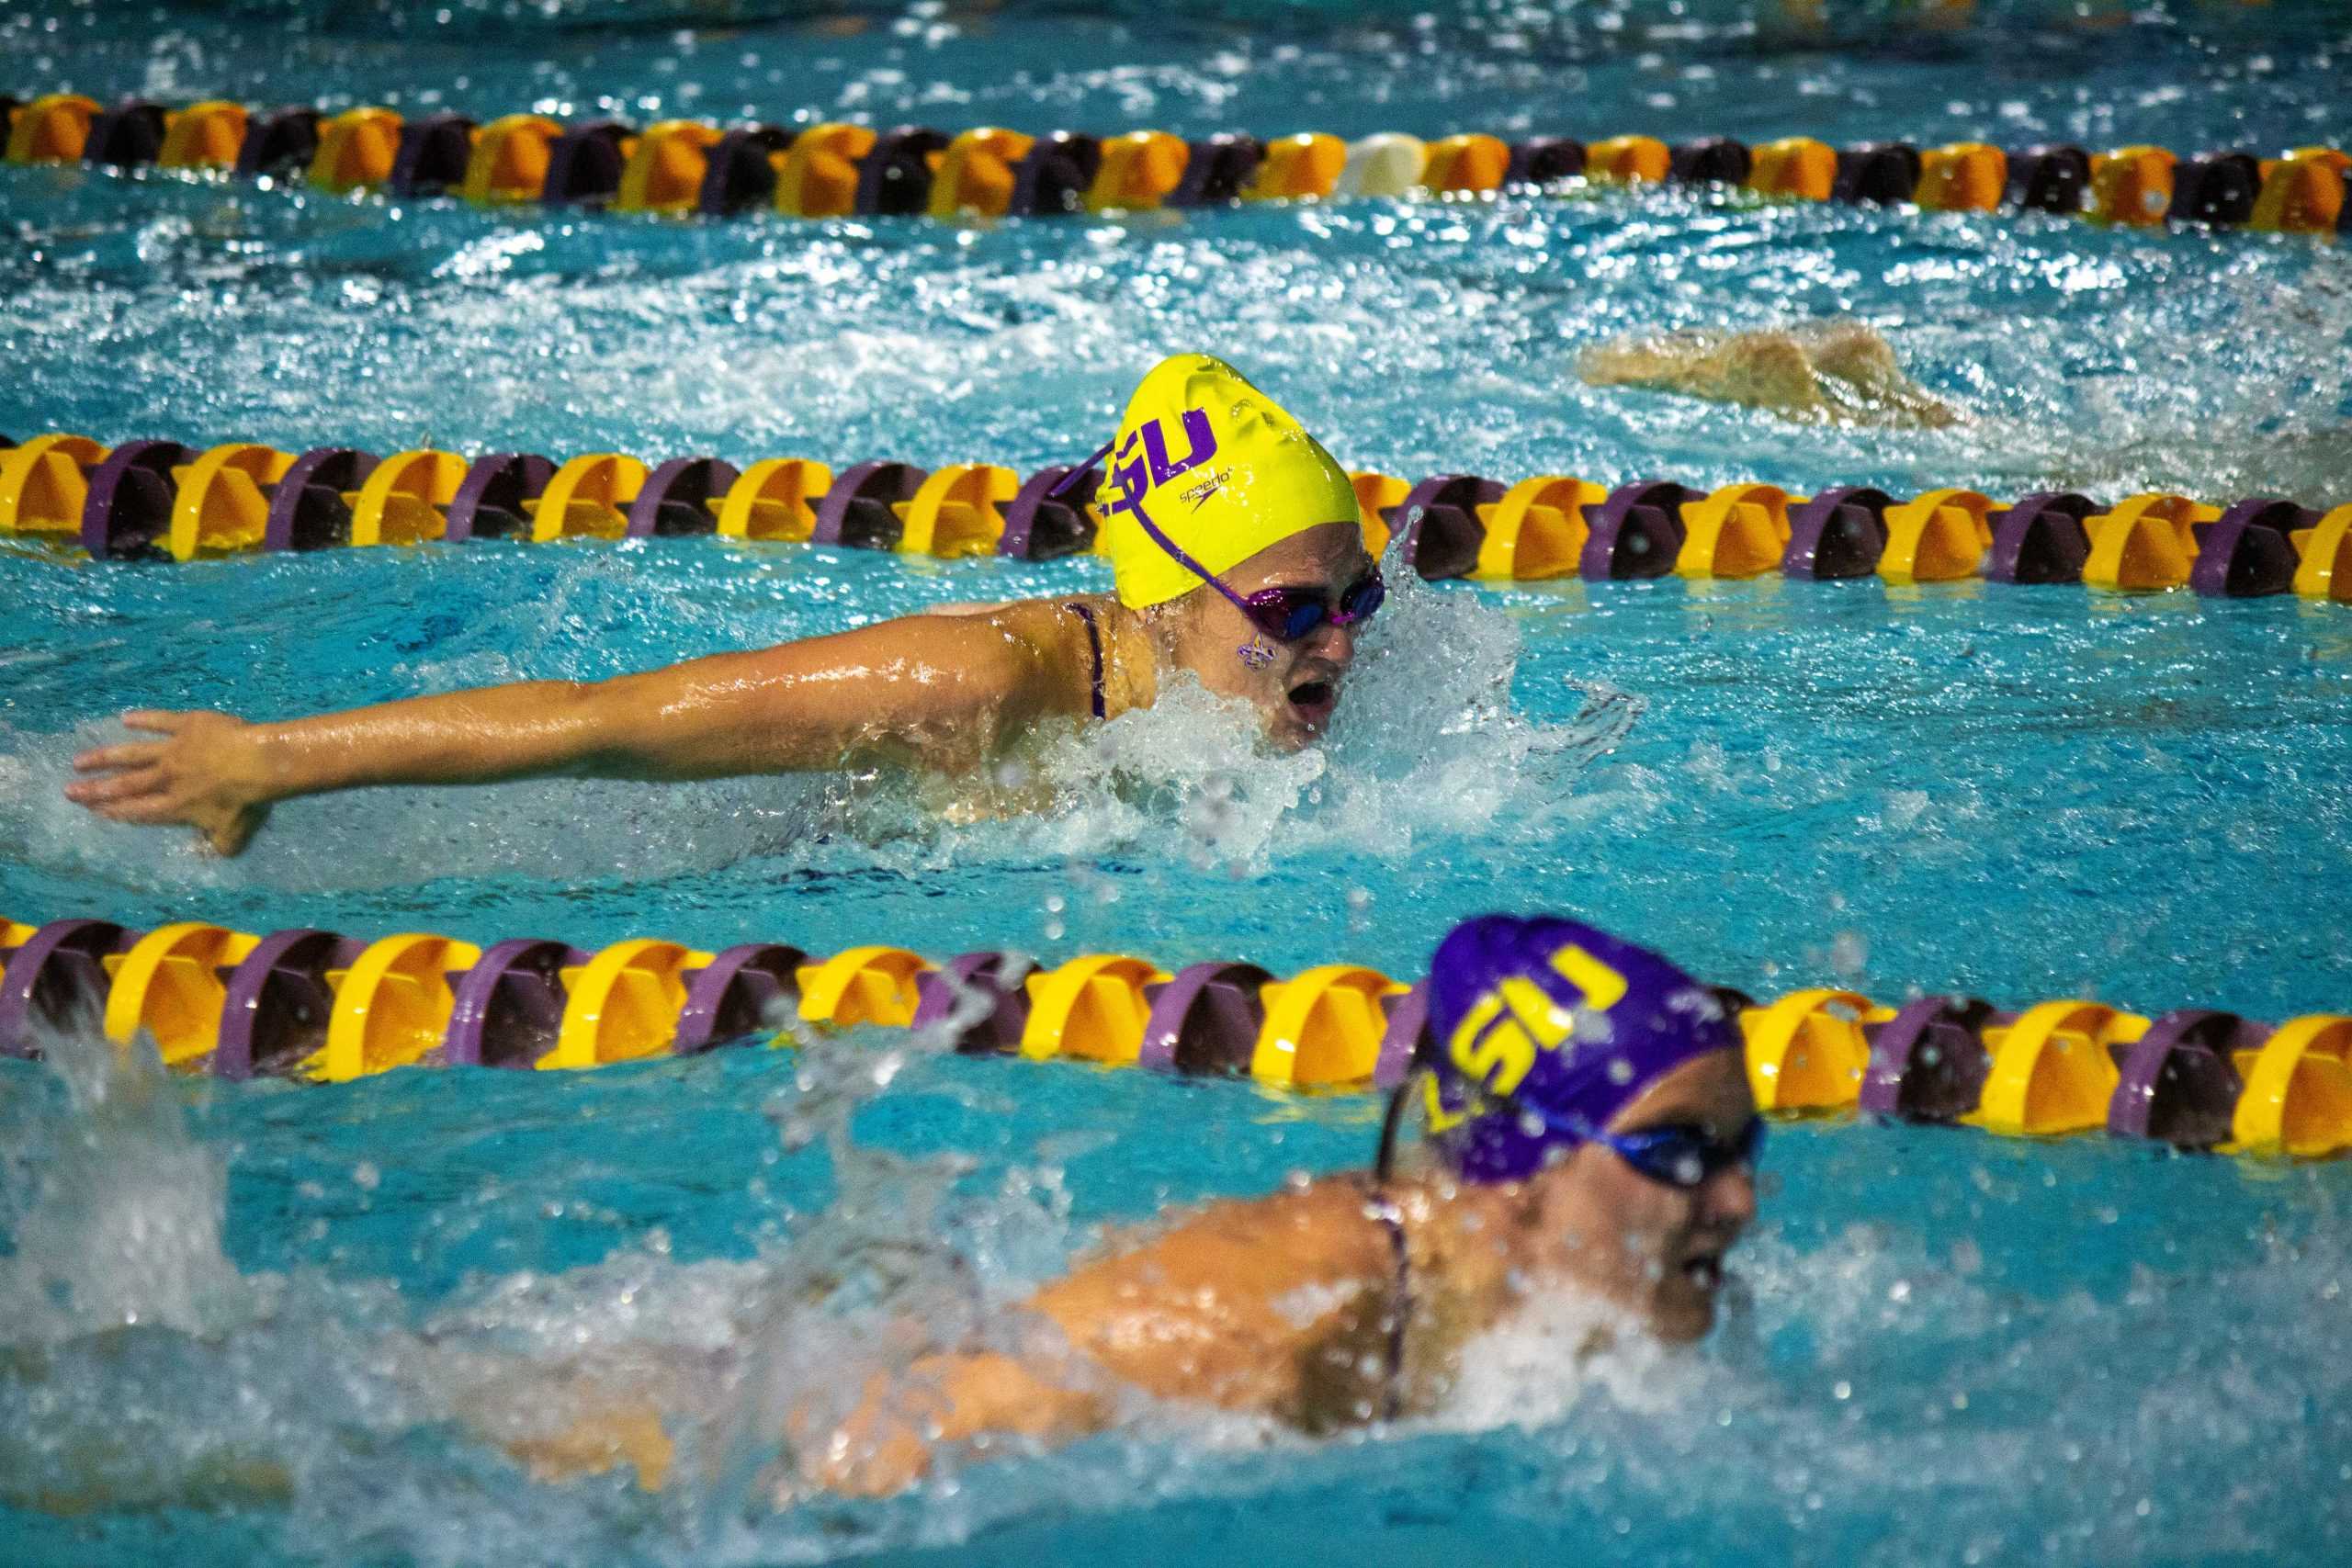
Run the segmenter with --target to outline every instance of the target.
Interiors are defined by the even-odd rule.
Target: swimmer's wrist
[[[316,748],[299,745],[289,725],[248,723],[234,738],[230,770],[232,784],[251,806],[266,807],[286,799],[337,787],[317,766]]]

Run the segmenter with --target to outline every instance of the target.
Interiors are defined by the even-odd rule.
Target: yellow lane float
[[[12,164],[70,163],[82,158],[98,107],[95,100],[74,94],[54,94],[36,98],[14,110],[8,130],[5,160]]]
[[[831,488],[834,474],[825,464],[794,458],[771,458],[756,463],[743,470],[734,485],[712,506],[721,537],[807,541],[817,525],[814,501]]]
[[[226,992],[222,973],[250,953],[260,939],[202,922],[177,922],[150,931],[123,953],[107,955],[102,962],[111,979],[103,1018],[104,1033],[115,1044],[127,1044],[143,1031],[153,1038],[165,1066],[176,1067],[198,1062],[211,1053],[218,1040]]]
[[[321,124],[317,147],[309,166],[308,182],[321,190],[339,194],[377,187],[389,182],[399,154],[402,118],[390,110],[372,107],[345,110]]]
[[[1146,961],[1123,955],[1097,953],[1078,957],[1054,969],[1032,974],[1024,981],[1030,1009],[1017,1051],[1026,1058],[1070,1057],[1111,1065],[1126,1065],[1136,1060],[1149,1007],[1144,988],[1169,981],[1170,976]]]
[[[568,998],[556,1048],[536,1064],[542,1069],[585,1068],[661,1054],[669,1048],[687,996],[686,974],[710,963],[715,955],[669,942],[636,938],[613,944],[594,954],[585,965],[565,966],[561,974]]]
[[[899,552],[950,558],[994,553],[1005,525],[1001,504],[1011,502],[1020,488],[1020,479],[1012,468],[985,464],[960,464],[933,470],[908,502],[890,503],[901,525]]]
[[[1690,579],[1739,579],[1760,575],[1779,568],[1791,538],[1788,507],[1792,498],[1776,485],[1744,483],[1723,486],[1702,500],[1685,502],[1680,509],[1685,533],[1675,568],[1677,574]]]
[[[905,949],[876,945],[851,948],[820,963],[799,966],[797,976],[800,992],[797,1012],[802,1021],[840,1024],[867,1023],[902,1026],[911,1022],[918,999],[915,981],[931,965],[918,954]]]
[[[0,449],[0,535],[44,536],[67,540],[77,539],[88,491],[86,470],[105,458],[107,449],[83,436],[50,434],[30,439],[20,446]]]
[[[1085,205],[1090,211],[1155,210],[1182,184],[1191,153],[1184,141],[1162,131],[1138,130],[1105,139],[1101,146],[1101,165],[1085,196]]]
[[[1759,1110],[1789,1111],[1835,1110],[1857,1103],[1871,1054],[1863,1026],[1894,1016],[1859,993],[1837,988],[1809,988],[1792,993],[1767,1006],[1743,1009],[1738,1013],[1751,1091]]]
[[[2152,1020],[2102,1004],[2080,1000],[2052,1000],[2030,1009],[2009,1025],[1986,1027],[1981,1035],[1992,1060],[1978,1110],[1962,1121],[2006,1135],[2044,1135],[2103,1126],[2120,1076],[2114,1048],[2139,1040]]]
[[[1302,133],[1271,141],[1250,183],[1241,192],[1242,200],[1252,201],[1284,199],[1327,199],[1332,196],[1348,161],[1348,148],[1337,137],[1317,133]]]
[[[1250,1074],[1261,1081],[1301,1087],[1329,1087],[1371,1081],[1387,1024],[1382,998],[1403,996],[1411,988],[1372,968],[1343,964],[1313,967],[1287,981],[1272,982],[1261,987],[1264,1019],[1251,1061]]]
[[[448,1025],[453,1005],[452,982],[482,957],[480,948],[427,932],[389,936],[367,946],[346,968],[328,971],[326,978],[335,998],[322,1051],[298,1071],[324,1082],[346,1082],[418,1062],[439,1046]]]
[[[2129,497],[2111,511],[2085,518],[2084,526],[2091,547],[2084,570],[2084,581],[2091,587],[2120,591],[2167,590],[2188,585],[2199,551],[2197,525],[2219,519],[2222,510],[2179,495],[2148,492]]]

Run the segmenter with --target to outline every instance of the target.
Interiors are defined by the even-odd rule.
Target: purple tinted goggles
[[[1277,586],[1238,598],[1213,577],[1207,580],[1234,603],[1263,635],[1281,642],[1295,642],[1325,624],[1343,627],[1370,619],[1385,601],[1385,582],[1375,566],[1339,593],[1336,605],[1318,589],[1303,586]]]

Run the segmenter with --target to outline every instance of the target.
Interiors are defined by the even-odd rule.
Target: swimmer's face
[[[1754,1171],[1737,1165],[1716,1170],[1694,1189],[1684,1189],[1645,1178],[1605,1145],[1588,1144],[1529,1183],[1530,1272],[1555,1270],[1577,1285],[1641,1316],[1659,1337],[1679,1341],[1697,1339],[1710,1329],[1725,1253],[1757,1213]],[[1728,1049],[1694,1059],[1674,1069],[1628,1106],[1609,1126],[1623,1134],[1669,1126],[1696,1126],[1715,1140],[1735,1138],[1756,1113],[1740,1054]]]
[[[1284,750],[1304,748],[1324,734],[1339,699],[1342,682],[1353,660],[1359,623],[1342,628],[1326,622],[1295,642],[1285,643],[1262,636],[1236,605],[1204,586],[1171,604],[1168,623],[1174,662],[1195,674],[1204,688],[1217,694],[1246,699],[1258,708],[1271,740]],[[1374,567],[1356,523],[1324,524],[1284,538],[1224,573],[1223,581],[1240,598],[1275,587],[1307,587],[1332,603]],[[1253,669],[1237,652],[1254,639],[1272,653],[1272,660]]]

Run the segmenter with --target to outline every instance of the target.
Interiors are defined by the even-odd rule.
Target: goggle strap
[[[1094,471],[1097,464],[1109,456],[1115,445],[1115,436],[1114,441],[1106,444],[1080,464],[1068,471],[1065,475],[1047,493],[1047,500],[1057,500]]]
[[[1128,506],[1141,529],[1159,548],[1213,589],[1262,631],[1257,609],[1175,542],[1150,519],[1138,496],[1131,500]],[[1255,666],[1272,660],[1272,650],[1259,649],[1254,640],[1241,650],[1244,661]],[[1342,610],[1349,619],[1340,621],[1319,598],[1316,603],[1319,620],[1328,618],[1335,625],[1349,625],[1359,615]],[[1313,625],[1291,634],[1286,624],[1281,640],[1294,641],[1314,629]],[[1377,565],[1359,583],[1378,582]]]
[[[1130,502],[1130,507],[1139,525],[1152,541],[1169,556],[1213,588],[1256,625],[1255,615],[1250,604],[1177,544],[1150,520],[1138,497]]]

